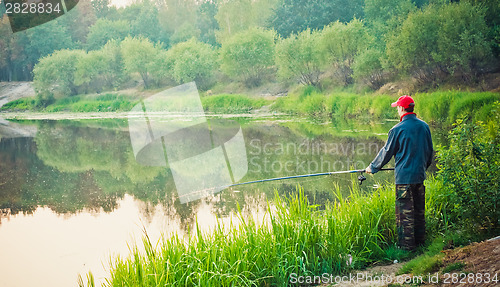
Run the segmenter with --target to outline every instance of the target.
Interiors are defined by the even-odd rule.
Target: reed
[[[176,235],[161,240],[157,246],[151,242],[146,234],[142,242],[145,251],[141,252],[136,246],[132,248],[130,256],[126,258],[117,257],[112,260],[110,276],[104,286],[286,286],[292,273],[303,275],[339,274],[353,268],[360,268],[375,260],[382,260],[386,254],[385,249],[395,244],[394,205],[394,193],[391,184],[370,194],[364,194],[354,186],[351,195],[344,197],[337,186],[334,191],[337,200],[322,206],[310,204],[302,189],[298,188],[297,192],[284,197],[275,196],[273,203],[268,202],[268,212],[263,222],[257,222],[253,219],[243,217],[241,212],[237,214],[236,221],[224,226],[220,221],[210,232],[201,233],[198,223],[191,237],[181,238]]]
[[[336,93],[325,95],[316,90],[303,89],[291,94],[287,97],[276,100],[272,107],[275,110],[294,114],[312,116],[322,115],[337,119],[340,118],[359,118],[368,117],[374,119],[396,118],[396,112],[390,107],[390,103],[397,100],[398,96],[378,95],[369,94],[363,95],[348,93]],[[470,117],[474,120],[486,120],[494,109],[494,102],[500,100],[500,94],[491,92],[441,91],[443,92],[423,93],[418,93],[413,95],[416,102],[415,112],[423,119],[432,123],[450,125],[458,119],[465,117]]]
[[[270,103],[269,101],[262,98],[258,98],[235,94],[218,94],[220,95],[206,96],[201,99],[203,107],[206,112],[217,113],[247,113],[255,109],[261,108],[263,106]]]

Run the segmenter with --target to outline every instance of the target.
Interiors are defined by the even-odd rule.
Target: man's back
[[[395,184],[409,184],[422,183],[425,179],[425,172],[431,163],[433,150],[432,145],[432,141],[429,126],[423,121],[417,118],[415,114],[410,114],[403,117],[402,121],[391,129],[389,136],[393,133],[395,143],[394,147],[395,167]]]
[[[428,125],[423,121],[417,118],[414,113],[410,113],[403,116],[401,122],[396,125],[389,131],[388,140],[377,156],[369,166],[372,172],[376,172],[391,160],[393,155],[395,158],[395,184],[411,184],[422,183],[425,179],[425,171],[431,163],[433,151],[431,134]]]

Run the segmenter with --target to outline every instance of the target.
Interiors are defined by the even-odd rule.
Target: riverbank
[[[386,265],[382,263],[364,270],[354,270],[347,275],[330,277],[326,276],[320,278],[324,281],[320,286],[327,287],[333,286],[340,287],[386,287],[419,286],[429,287],[440,286],[498,286],[500,281],[500,262],[498,258],[500,254],[500,236],[479,242],[465,243],[464,247],[446,245],[453,241],[448,241],[444,238],[440,238],[433,243],[432,248],[428,248],[425,253],[406,263],[398,262]]]
[[[330,93],[326,94],[311,86],[305,86],[297,89],[286,96],[264,97],[233,94],[203,95],[201,99],[205,112],[209,114],[266,115],[284,114],[304,116],[316,119],[355,118],[376,120],[394,118],[394,112],[390,107],[390,103],[394,102],[398,96],[394,95],[389,95],[341,93]],[[44,107],[39,105],[36,97],[30,96],[10,101],[0,108],[0,114],[7,119],[78,119],[105,118],[124,118],[128,112],[142,99],[153,93],[153,90],[146,93],[126,91],[119,91],[114,93],[84,95],[55,99],[49,104]],[[485,120],[492,111],[494,101],[500,101],[500,93],[492,92],[470,92],[449,90],[441,92],[419,93],[413,95],[417,104],[416,113],[423,119],[430,123],[443,124],[449,125],[459,118],[474,116],[472,120]]]
[[[383,184],[370,193],[362,193],[357,185],[353,185],[349,195],[344,197],[338,187],[333,189],[336,201],[318,205],[299,188],[294,192],[280,196],[269,202],[265,218],[261,223],[237,213],[232,224],[226,225],[219,223],[209,232],[201,232],[198,224],[188,237],[180,237],[174,234],[152,243],[146,233],[143,239],[143,253],[138,246],[132,247],[130,256],[112,258],[107,286],[220,286],[281,286],[296,285],[298,276],[319,276],[324,273],[340,275],[365,268],[375,263],[386,263],[405,260],[423,254],[404,265],[401,272],[416,274],[431,272],[440,264],[442,258],[438,256],[442,250],[500,235],[500,211],[495,207],[499,197],[500,151],[499,112],[489,114],[486,123],[470,121],[457,121],[448,136],[449,142],[447,146],[437,147],[438,172],[426,180],[426,231],[428,239],[425,247],[414,253],[408,253],[396,247],[396,231],[394,215],[394,184]],[[92,285],[93,278],[90,272],[88,285]],[[500,108],[497,102],[492,107],[492,111]],[[80,285],[86,285],[82,278]]]
[[[361,194],[354,188],[349,197],[342,197],[337,189],[337,201],[323,206],[312,205],[300,189],[295,193],[283,198],[277,195],[263,222],[245,219],[240,214],[230,226],[217,225],[211,232],[202,233],[198,227],[189,238],[181,238],[175,235],[158,242],[151,242],[147,234],[143,237],[142,247],[132,247],[130,257],[112,259],[108,286],[230,286],[301,286],[305,283],[325,283],[325,281],[308,281],[328,273],[332,279],[352,274],[362,274],[376,276],[389,275],[402,280],[406,278],[425,278],[430,273],[440,272],[439,281],[444,280],[444,273],[467,271],[485,272],[484,268],[476,268],[467,261],[450,260],[451,254],[465,254],[464,249],[452,249],[483,239],[485,235],[457,233],[445,230],[454,224],[446,221],[446,211],[441,200],[440,180],[432,178],[426,181],[426,214],[430,239],[427,246],[413,254],[396,248],[396,230],[394,222],[394,194],[392,185],[385,185],[369,195]],[[485,253],[478,249],[476,256],[494,264],[493,253]],[[335,285],[327,284],[321,286],[401,286],[386,284],[374,285],[367,281],[368,285],[356,284]],[[89,272],[86,284],[82,278],[79,286],[91,286],[94,277]],[[375,263],[378,267],[363,270]],[[491,265],[490,273],[497,265]],[[146,252],[139,252],[143,247]]]
[[[345,118],[369,118],[374,119],[393,118],[395,113],[390,107],[391,103],[397,100],[398,96],[368,94],[362,95],[343,93],[337,93],[326,95],[311,87],[306,87],[293,94],[276,100],[272,107],[275,110],[289,113],[314,117]],[[500,93],[490,92],[474,92],[454,91],[449,91],[426,93],[419,93],[412,95],[416,103],[415,112],[426,121],[432,123],[440,123],[451,124],[457,119],[462,117],[473,116],[473,120],[484,120],[488,117],[492,110],[495,102],[500,100]]]

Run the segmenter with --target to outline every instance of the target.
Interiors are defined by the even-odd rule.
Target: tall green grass
[[[500,94],[491,92],[474,92],[452,91],[445,92],[424,93],[415,95],[416,107],[417,112],[424,118],[428,119],[431,121],[449,124],[454,123],[458,118],[469,117],[473,120],[485,120],[492,115],[491,113],[494,108],[494,103],[500,100]]]
[[[325,206],[310,205],[302,190],[283,198],[276,195],[274,202],[269,204],[267,216],[262,223],[239,215],[236,222],[226,226],[219,222],[210,232],[202,233],[197,224],[195,234],[187,239],[180,238],[176,235],[163,239],[157,249],[146,234],[143,241],[144,253],[134,246],[128,258],[115,258],[112,263],[110,276],[107,280],[106,286],[286,286],[292,273],[303,275],[319,275],[325,272],[338,274],[352,268],[359,268],[372,261],[386,258],[385,249],[395,244],[394,201],[393,186],[388,185],[367,196],[355,187],[350,195],[344,198],[338,188],[334,191],[338,200]]]
[[[220,95],[206,96],[201,99],[203,107],[206,112],[219,113],[247,113],[252,110],[260,108],[265,105],[269,104],[269,101],[262,98],[254,98],[247,96],[243,95],[231,94],[218,94]]]
[[[360,118],[369,117],[375,119],[395,118],[397,115],[395,109],[391,108],[390,103],[396,101],[399,96],[377,95],[364,95],[345,93],[336,93],[328,95],[324,95],[317,89],[305,87],[297,92],[276,100],[272,108],[276,110],[294,114],[313,116],[326,116],[334,118]],[[493,110],[493,102],[500,100],[500,94],[489,92],[475,92],[448,91],[444,92],[420,93],[413,95],[416,103],[415,112],[422,118],[427,121],[437,123],[452,124],[457,119],[463,117],[473,117],[473,120],[485,120]]]
[[[408,258],[411,254],[396,248],[396,240],[394,208],[394,184],[386,184],[370,194],[364,194],[354,185],[348,197],[342,194],[337,186],[333,191],[337,199],[322,206],[311,204],[300,187],[296,193],[280,197],[277,193],[273,202],[268,204],[268,211],[264,220],[260,223],[239,213],[236,220],[227,225],[218,222],[212,230],[202,233],[197,223],[192,235],[184,239],[175,234],[154,244],[145,233],[142,244],[144,251],[140,251],[136,244],[128,257],[114,257],[111,262],[110,274],[103,286],[288,286],[292,274],[318,276],[324,273],[340,274],[366,266],[372,262]],[[446,212],[449,208],[441,195],[442,183],[433,176],[426,183],[426,203],[427,233],[432,243],[426,249],[426,256],[408,264],[405,268],[413,270],[419,266],[434,269],[440,261],[434,255],[444,248],[450,238],[460,244],[462,235],[457,237],[442,236],[442,234],[456,234]],[[87,277],[87,286],[94,284],[91,272]],[[428,260],[431,264],[421,265],[419,260]],[[86,286],[81,278],[79,286]]]
[[[135,97],[115,94],[105,94],[93,97],[85,96],[76,96],[66,97],[55,100],[55,102],[45,107],[36,106],[36,97],[19,99],[8,103],[1,107],[1,110],[18,111],[29,111],[56,112],[85,112],[130,111],[132,108],[138,101]]]
[[[23,98],[12,101],[7,103],[0,107],[0,111],[21,111],[30,110],[34,108],[35,106],[35,97],[26,97],[28,98]]]
[[[44,111],[49,112],[57,112],[61,111],[76,112],[85,112],[130,111],[137,102],[135,98],[127,96],[114,94],[104,94],[96,97],[76,96],[63,98],[58,100],[53,104],[46,107]]]

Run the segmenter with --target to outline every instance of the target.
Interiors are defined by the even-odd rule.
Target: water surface
[[[91,270],[101,283],[107,274],[109,257],[119,254],[126,256],[130,244],[140,240],[145,231],[155,241],[174,232],[187,237],[197,222],[202,230],[209,230],[219,217],[225,224],[236,221],[237,205],[242,207],[244,217],[251,216],[263,221],[268,201],[272,202],[276,192],[281,195],[294,192],[299,183],[310,200],[318,204],[335,200],[332,191],[336,185],[347,194],[359,175],[339,175],[270,182],[225,189],[220,193],[184,204],[180,202],[169,167],[141,166],[133,155],[126,119],[107,120],[99,119],[78,121],[27,121],[11,123],[18,130],[32,131],[28,133],[10,133],[0,137],[0,248],[0,286],[75,286],[78,275]],[[396,123],[390,120],[378,122],[349,121],[341,120],[335,123],[285,117],[249,118],[236,118],[242,128],[248,162],[248,172],[241,182],[282,176],[352,169],[365,169],[386,141],[388,130]],[[369,178],[361,187],[369,193],[381,183],[393,180],[393,172],[381,172]]]

